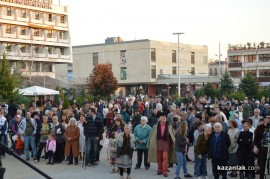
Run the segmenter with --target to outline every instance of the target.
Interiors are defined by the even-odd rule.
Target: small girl
[[[112,132],[112,135],[111,136],[109,145],[110,157],[111,173],[119,172],[118,171],[118,167],[115,171],[115,167],[117,158],[117,149],[116,140],[117,132]]]
[[[54,137],[50,134],[48,134],[48,140],[45,142],[47,143],[46,146],[46,151],[48,154],[48,160],[47,164],[49,164],[53,165],[55,161],[55,157],[56,145],[56,141]]]

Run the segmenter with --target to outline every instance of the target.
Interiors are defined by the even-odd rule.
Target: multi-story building
[[[77,84],[85,84],[87,78],[96,64],[107,63],[111,64],[113,73],[117,79],[122,91],[126,94],[135,93],[139,90],[142,89],[149,94],[161,93],[162,89],[166,90],[169,85],[172,92],[177,92],[176,88],[178,83],[177,78],[178,74],[177,43],[163,42],[144,39],[146,40],[123,41],[120,37],[116,38],[107,38],[103,44],[86,45],[78,46],[73,46],[73,82]],[[208,50],[207,46],[180,44],[180,73],[183,78],[184,75],[186,80],[182,79],[181,83],[182,93],[186,90],[185,85],[189,89],[190,81],[199,75],[208,76]]]
[[[228,71],[233,79],[234,83],[235,81],[235,86],[239,86],[240,80],[245,74],[249,73],[256,78],[258,83],[262,86],[266,86],[270,84],[270,44],[266,44],[262,42],[258,45],[257,47],[254,42],[252,48],[250,42],[246,45],[229,45],[228,50]]]
[[[68,79],[67,64],[72,64],[72,54],[70,42],[70,38],[68,20],[68,8],[65,6],[60,6],[53,4],[51,0],[0,0],[0,45],[1,55],[5,53],[10,63],[12,71],[16,70],[28,76],[34,76],[38,75],[43,76],[48,76],[54,78]],[[65,71],[61,70],[63,66],[66,66]]]
[[[227,61],[220,61],[220,63],[217,59],[216,61],[210,62],[209,65],[209,76],[211,76],[220,77],[224,75],[224,74],[227,70]]]

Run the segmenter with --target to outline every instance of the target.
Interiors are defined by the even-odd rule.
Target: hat
[[[158,113],[158,118],[162,116],[166,116],[167,115],[163,112],[159,112],[161,113]]]
[[[145,106],[149,106],[149,102],[145,102]]]

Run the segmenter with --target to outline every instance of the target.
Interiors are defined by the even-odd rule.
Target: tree
[[[63,105],[63,109],[65,109],[69,108],[70,104],[69,99],[65,98],[64,101]]]
[[[3,99],[8,101],[15,100],[16,94],[17,96],[18,91],[15,91],[16,85],[15,79],[13,75],[11,73],[8,65],[8,61],[5,54],[4,54],[1,60],[0,78],[0,95],[1,95]]]
[[[216,92],[211,83],[207,83],[204,88],[204,94],[211,97],[212,99],[216,96]]]
[[[239,88],[244,92],[247,97],[252,98],[256,97],[258,88],[258,83],[257,83],[255,78],[248,73],[247,75],[242,78],[240,84],[239,83]]]
[[[117,79],[115,78],[111,69],[111,65],[107,64],[100,64],[95,66],[92,72],[87,80],[88,85],[89,89],[89,93],[94,96],[107,97],[111,94],[112,94],[116,91],[118,84]]]
[[[221,82],[221,86],[220,90],[222,95],[231,93],[232,91],[233,93],[234,87],[233,81],[227,72],[225,72],[225,73],[220,80]]]

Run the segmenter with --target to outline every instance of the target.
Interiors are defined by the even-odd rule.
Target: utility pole
[[[180,60],[179,56],[180,50],[179,51],[180,39],[180,35],[185,34],[182,32],[175,32],[177,33],[173,33],[173,35],[177,35],[178,37],[178,48],[177,49],[178,53],[177,51],[178,56],[177,54],[178,62],[178,95],[180,99],[181,96],[181,88],[180,73]]]

